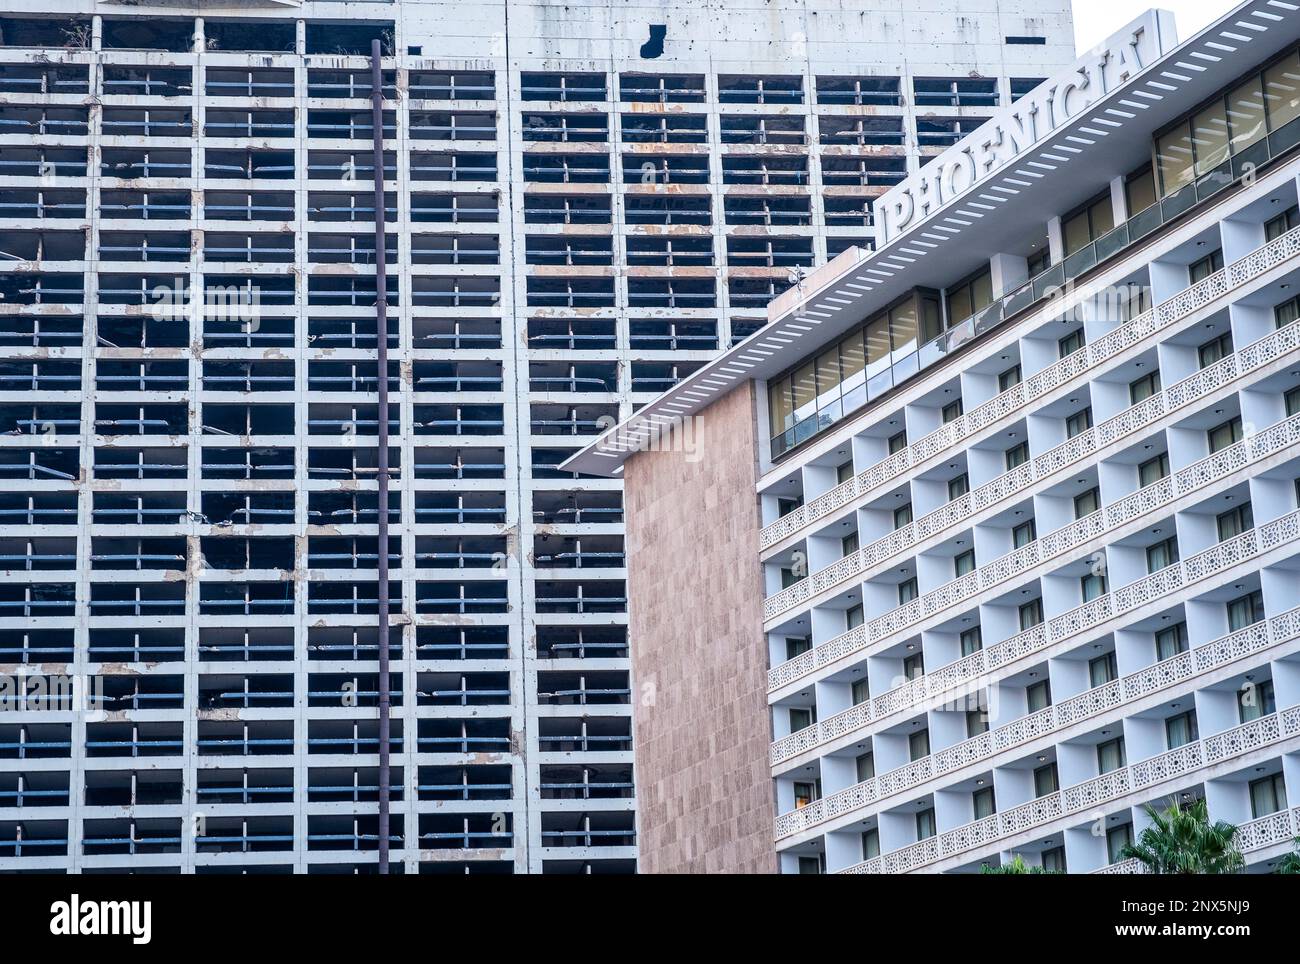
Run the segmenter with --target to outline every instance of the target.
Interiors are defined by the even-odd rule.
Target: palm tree
[[[994,867],[984,863],[981,867],[981,874],[1056,874],[1061,872],[1046,869],[1040,866],[1030,866],[1026,864],[1022,856],[1017,854],[1010,863]]]
[[[1148,804],[1146,810],[1152,825],[1143,831],[1136,844],[1127,844],[1121,852],[1121,857],[1138,859],[1151,874],[1231,874],[1244,868],[1245,860],[1236,843],[1237,827],[1225,821],[1209,822],[1206,802],[1201,798],[1185,808],[1175,801],[1163,812]]]
[[[1274,869],[1274,874],[1300,874],[1300,835],[1293,839],[1293,850],[1280,859]]]

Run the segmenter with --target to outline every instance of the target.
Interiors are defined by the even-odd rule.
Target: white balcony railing
[[[775,690],[988,589],[1005,586],[1009,580],[1072,549],[1127,524],[1139,517],[1233,474],[1300,441],[1300,413],[1275,424],[1051,533],[971,572],[768,670],[768,691]],[[1144,590],[1145,579],[1116,591],[1121,600]],[[1209,559],[1192,563],[1199,579],[1199,568],[1209,563]],[[935,671],[952,673],[951,666]]]
[[[1127,410],[1083,432],[1056,447],[848,555],[764,600],[764,620],[770,620],[800,606],[813,596],[840,586],[931,536],[957,526],[970,517],[1091,456],[1097,450],[1135,432],[1300,347],[1300,321],[1295,321],[1138,403]]]
[[[905,873],[951,857],[959,857],[1025,831],[1039,829],[1056,820],[1076,814],[1083,815],[1130,794],[1178,776],[1192,777],[1200,770],[1243,751],[1235,748],[1258,749],[1300,735],[1300,706],[1294,706],[1184,746],[1161,756],[1122,768],[918,842],[846,868],[839,873]]]
[[[1102,362],[1127,349],[1300,253],[1300,227],[1274,239],[1237,261],[1084,347],[872,466],[765,527],[760,533],[760,548],[768,548],[896,479],[910,468],[960,442],[988,426],[1019,415],[1021,409],[1045,393],[1083,375]]]
[[[778,840],[807,830],[958,769],[984,761],[1043,736],[1049,735],[1191,678],[1203,672],[1300,636],[1300,607],[1199,646],[1038,711],[827,796],[776,818],[774,835]]]

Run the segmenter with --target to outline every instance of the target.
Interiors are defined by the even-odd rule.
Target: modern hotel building
[[[1174,44],[1168,14],[1148,12],[878,200],[884,232],[876,251],[849,250],[770,305],[769,324],[610,431],[565,467],[625,477],[634,681],[656,697],[636,718],[638,794],[668,794],[676,821],[659,827],[642,815],[642,859],[676,866],[834,873],[975,872],[1020,856],[1031,866],[1076,873],[1137,871],[1120,853],[1149,823],[1145,805],[1205,799],[1211,817],[1236,823],[1250,871],[1266,871],[1300,831],[1300,179],[1300,5],[1284,0],[1248,0],[1184,43]]]

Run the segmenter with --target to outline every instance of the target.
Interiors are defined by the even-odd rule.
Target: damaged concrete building
[[[873,246],[873,199],[1075,57],[1068,0],[620,3],[247,1],[149,4],[55,0],[51,12],[0,2],[0,700],[0,871],[374,872],[386,848],[391,873],[625,873],[638,869],[631,714],[653,711],[654,693],[629,682],[622,500],[619,482],[562,472],[559,466],[587,441],[764,324],[767,303],[803,274],[852,246]],[[386,261],[390,731],[387,848],[380,847],[379,521],[377,261]],[[384,244],[377,245],[370,51],[381,42]]]

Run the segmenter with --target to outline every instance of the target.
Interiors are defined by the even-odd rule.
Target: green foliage
[[[1245,860],[1236,843],[1238,831],[1236,826],[1225,821],[1209,822],[1206,802],[1202,799],[1185,807],[1175,802],[1161,812],[1149,804],[1145,809],[1153,824],[1144,830],[1136,843],[1126,845],[1120,855],[1125,858],[1137,858],[1150,873],[1168,874],[1230,874],[1244,869]]]
[[[1293,850],[1280,859],[1274,869],[1273,874],[1300,874],[1300,835],[1293,839]]]
[[[1060,874],[1060,871],[1047,870],[1040,866],[1030,866],[1026,864],[1022,856],[1017,854],[1010,863],[995,867],[985,864],[981,866],[981,874]]]

